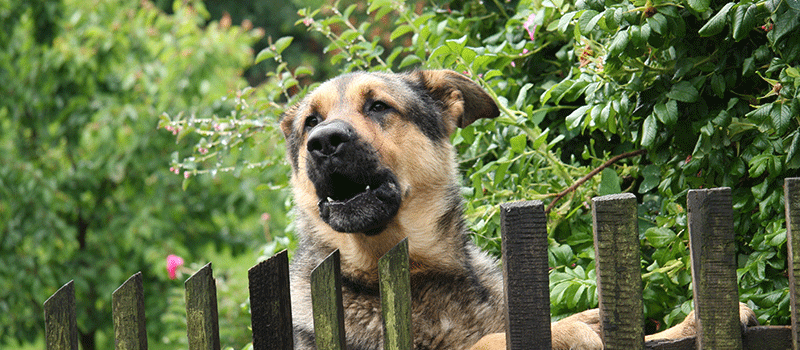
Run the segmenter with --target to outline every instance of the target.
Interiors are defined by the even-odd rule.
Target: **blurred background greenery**
[[[537,198],[552,206],[549,217],[552,315],[554,319],[597,305],[589,198],[598,195],[632,191],[638,197],[647,331],[660,330],[681,320],[692,307],[685,210],[686,192],[692,188],[726,186],[733,187],[741,299],[755,309],[762,324],[788,323],[788,285],[781,181],[800,167],[799,36],[788,35],[800,28],[800,4],[795,0],[743,1],[548,0],[352,1],[295,0],[291,1],[165,0],[132,2],[119,0],[43,0],[32,2],[0,0],[0,224],[0,312],[0,347],[43,348],[42,302],[63,284],[74,279],[82,349],[111,348],[111,292],[135,272],[143,272],[151,349],[186,348],[182,280],[207,262],[213,262],[218,289],[222,344],[227,348],[246,349],[250,343],[246,270],[258,261],[294,244],[286,187],[290,170],[283,160],[282,136],[275,123],[284,107],[298,100],[318,82],[348,70],[405,70],[419,68],[452,68],[480,82],[499,102],[503,115],[495,120],[483,120],[452,135],[464,175],[463,193],[474,241],[494,255],[500,252],[498,202]],[[617,162],[557,202],[555,196],[616,155],[640,149],[648,153]],[[165,266],[168,254],[180,255],[186,262],[172,281]]]

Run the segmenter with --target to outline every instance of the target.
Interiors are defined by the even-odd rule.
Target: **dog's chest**
[[[488,286],[481,285],[477,280],[464,276],[438,275],[412,279],[412,328],[415,349],[466,349],[486,334],[502,331],[503,327],[502,312],[502,296]],[[380,296],[376,290],[345,283],[343,287],[343,296],[345,316],[345,324],[348,340],[369,339],[382,339],[383,335]],[[365,344],[351,344],[356,348],[372,349]],[[374,349],[383,349],[383,344],[370,344],[378,346]]]

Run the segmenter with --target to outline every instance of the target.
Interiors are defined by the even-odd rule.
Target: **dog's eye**
[[[310,115],[312,116],[308,116],[305,120],[304,127],[307,128],[312,128],[319,124],[320,120],[319,116],[314,115]]]
[[[382,101],[372,101],[368,108],[368,112],[371,113],[378,113],[383,112],[391,108],[389,105]]]

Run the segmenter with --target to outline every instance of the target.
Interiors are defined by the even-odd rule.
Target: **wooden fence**
[[[790,272],[792,326],[752,326],[743,333],[739,325],[735,243],[730,188],[691,190],[688,195],[688,213],[693,285],[698,332],[697,337],[645,343],[636,198],[631,194],[608,195],[592,199],[598,291],[603,338],[607,349],[658,349],[662,350],[701,349],[799,349],[800,335],[798,321],[800,294],[800,178],[785,179],[785,202]],[[550,319],[546,219],[541,201],[502,203],[501,212],[503,267],[506,298],[506,318],[509,349],[550,349]],[[248,270],[252,320],[253,345],[255,349],[293,349],[287,253],[283,251]],[[379,261],[385,348],[394,350],[412,349],[408,249],[405,239]],[[333,253],[312,272],[311,283],[317,349],[344,349],[344,334],[339,257],[338,251]],[[215,283],[210,263],[185,281],[189,349],[220,349]],[[112,294],[114,332],[116,349],[147,349],[142,281],[141,273],[136,273]],[[47,349],[78,349],[78,336],[75,318],[74,286],[70,281],[44,303]]]

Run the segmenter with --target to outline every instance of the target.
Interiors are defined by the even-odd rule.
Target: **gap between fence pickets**
[[[538,271],[547,271],[546,248],[546,220],[543,215],[541,201],[501,204],[501,225],[503,229],[503,255],[506,278],[507,308],[516,304],[531,307],[535,310],[547,310],[549,323],[549,296],[546,278],[530,277]],[[291,316],[288,280],[288,257],[284,251],[253,267],[249,273],[255,350],[266,349],[269,343],[259,342],[257,334],[279,333],[285,341],[285,347],[270,346],[269,349],[291,349]],[[750,327],[740,337],[742,348],[760,350],[798,348],[798,319],[800,296],[799,277],[794,275],[800,273],[800,243],[800,178],[787,178],[784,182],[788,253],[793,272],[790,276],[792,325]],[[187,335],[190,339],[190,349],[219,349],[219,337],[215,283],[210,262],[186,281],[187,301]],[[74,285],[71,280],[44,302],[46,349],[78,349],[78,336],[75,310]],[[698,203],[686,205],[693,217],[702,216],[707,219],[700,223],[690,222],[691,230],[728,230],[732,217],[730,209],[730,189],[711,189],[689,195]],[[117,347],[127,349],[146,349],[143,310],[139,305],[143,300],[141,273],[136,273],[112,295],[122,307],[117,312],[131,312],[134,322],[119,322],[119,327],[135,327],[141,331],[127,333],[126,339],[136,339],[136,345]],[[508,312],[509,349],[549,349],[549,327],[540,327],[544,323],[521,322],[516,313]],[[673,350],[696,349],[704,339],[685,338],[676,340],[646,342],[645,349]],[[539,331],[546,329],[542,334],[528,333],[526,337],[540,340],[527,347],[517,347],[515,335],[516,329],[526,329],[514,322]],[[334,252],[330,258],[327,275],[334,277],[333,291],[338,290],[339,298],[334,304],[341,306],[341,285],[335,283],[338,266],[338,252]],[[527,290],[528,294],[517,292],[508,280],[521,279],[523,288],[541,286]],[[268,270],[273,275],[264,278],[273,278],[276,283],[262,283],[258,276]],[[542,268],[515,267],[515,262],[525,262],[533,266],[542,266],[541,256],[545,259]],[[703,242],[702,238],[691,246],[710,246],[719,242]],[[716,268],[722,267],[730,268],[730,263],[712,260]],[[265,294],[266,302],[260,296],[264,286],[277,286]],[[599,280],[598,293],[609,289]],[[702,283],[695,282],[695,293],[702,293],[701,288]],[[727,234],[714,239],[730,240],[733,234]],[[545,296],[533,295],[532,291],[545,290]],[[338,344],[343,344],[343,332],[338,332]],[[274,316],[280,318],[279,322],[266,322]],[[711,294],[713,300],[719,299],[718,291]],[[530,253],[543,247],[545,252]],[[205,335],[200,339],[191,340],[201,334]],[[708,195],[722,197],[708,199]],[[606,340],[614,335],[605,334]],[[705,267],[693,268],[699,271]],[[528,270],[522,274],[519,269]]]

